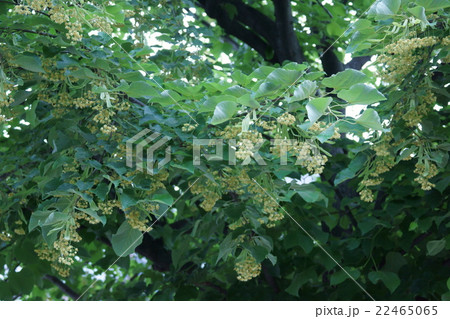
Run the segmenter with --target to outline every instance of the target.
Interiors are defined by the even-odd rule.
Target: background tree
[[[0,299],[173,300],[356,300],[381,299],[404,300],[449,299],[449,173],[448,160],[449,142],[447,77],[449,48],[447,0],[387,0],[351,2],[345,1],[241,1],[237,0],[161,1],[0,1],[0,201]],[[145,129],[170,137],[172,160],[154,175],[126,165],[126,141]],[[193,166],[193,139],[224,139],[224,161],[202,160],[200,165]],[[234,149],[238,166],[227,163]],[[267,165],[259,165],[254,161],[258,153]],[[214,153],[214,148],[204,147],[203,154]],[[350,115],[358,104],[362,114]],[[357,71],[370,60],[370,67]],[[165,156],[163,147],[157,157]]]

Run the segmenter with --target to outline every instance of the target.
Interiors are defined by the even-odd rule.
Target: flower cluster
[[[89,21],[93,26],[103,32],[108,33],[106,34],[111,34],[113,31],[111,24],[106,18],[102,17],[95,17]]]
[[[10,83],[3,82],[0,87],[0,111],[2,107],[6,107],[10,105],[10,104],[14,102],[14,98],[13,98],[11,93],[14,89],[14,85]]]
[[[409,110],[406,113],[400,112],[401,118],[405,121],[407,126],[412,127],[416,127],[421,122],[423,117],[426,116],[436,103],[436,98],[434,94],[431,90],[426,90],[426,94],[420,96],[418,100],[422,102],[416,106],[411,109],[411,102],[409,107],[405,107],[404,105],[398,105],[397,109],[400,108],[402,112],[405,109]]]
[[[255,182],[250,180],[250,185],[249,183],[248,190],[251,195],[252,193],[252,200],[258,205],[262,206],[263,210],[263,213],[267,215],[268,220],[267,227],[275,227],[275,222],[280,220],[284,218],[284,215],[279,212],[279,204],[270,196],[268,196],[266,192]],[[262,224],[266,223],[264,219],[260,218],[259,221]]]
[[[65,74],[65,70],[62,70],[56,69],[57,63],[56,59],[52,58],[41,58],[42,60],[42,67],[45,71],[45,73],[41,73],[42,78],[48,81],[53,82],[57,82],[64,81],[65,77],[64,72]]]
[[[42,12],[47,11],[50,19],[56,23],[60,24],[64,24],[67,31],[66,37],[74,42],[78,42],[82,40],[83,36],[82,35],[83,31],[81,23],[78,21],[72,21],[74,17],[78,15],[78,12],[72,9],[68,9],[62,6],[63,5],[54,4],[54,2],[50,0],[29,0],[21,2],[23,4],[15,6],[14,13],[19,14],[26,15],[33,14],[36,12]]]
[[[386,53],[378,57],[377,61],[381,63],[385,64],[386,68],[382,75],[383,80],[389,83],[398,84],[402,83],[406,76],[412,71],[419,61],[426,57],[426,53],[419,50],[421,49],[434,46],[439,42],[439,38],[434,36],[428,36],[430,37],[418,38],[413,38],[401,39],[394,43],[386,46]]]
[[[240,281],[247,281],[258,276],[260,276],[259,275],[261,271],[261,264],[256,262],[256,259],[251,255],[247,253],[247,254],[244,260],[236,262],[234,269],[237,273],[237,279]]]
[[[391,170],[395,163],[395,158],[392,154],[390,150],[393,136],[391,133],[385,133],[382,137],[380,142],[379,142],[371,146],[376,155],[375,159],[371,162],[370,169],[367,170],[362,181],[360,183],[360,188],[363,188],[363,190],[359,192],[361,200],[368,202],[372,202],[374,199],[373,191],[367,188],[371,186],[376,186],[382,183],[384,179],[380,175]]]
[[[277,118],[277,122],[282,125],[290,126],[294,124],[296,120],[295,116],[287,112],[281,115],[281,116]]]
[[[309,130],[316,133],[320,133],[331,127],[334,124],[332,123],[328,123],[328,124],[322,121],[318,121],[314,123],[309,127]],[[334,127],[334,132],[330,139],[331,140],[340,138],[339,128],[338,127]]]
[[[185,123],[184,125],[183,123],[182,131],[185,132],[190,132],[194,130],[198,125],[196,124],[192,125],[194,124]]]
[[[76,256],[78,249],[71,244],[71,242],[78,242],[82,239],[76,232],[76,227],[74,224],[67,233],[65,229],[60,233],[59,238],[53,243],[53,247],[51,249],[47,244],[43,244],[42,249],[36,249],[35,251],[40,259],[45,260],[50,262],[52,267],[58,272],[60,276],[65,277],[69,276],[70,268],[74,261],[74,256]]]
[[[103,215],[111,215],[113,212],[114,207],[121,208],[121,205],[119,201],[117,200],[109,200],[105,202],[99,202],[98,205],[99,209],[102,211]]]
[[[18,220],[14,223],[18,226],[14,229],[14,233],[16,233],[18,235],[25,235],[25,231],[23,227],[22,226],[23,222],[20,220]]]
[[[6,242],[11,241],[12,237],[12,235],[7,232],[3,231],[1,232],[0,233],[0,239],[1,241],[5,241]]]
[[[234,139],[241,133],[242,129],[242,127],[241,126],[229,125],[225,127],[223,131],[217,132],[216,135],[219,136],[223,137],[225,139]]]
[[[324,171],[324,166],[328,160],[327,156],[321,154],[317,146],[313,144],[306,142],[298,142],[296,141],[293,146],[295,152],[297,157],[297,164],[301,165],[306,168],[309,173],[314,174],[320,174]]]
[[[200,194],[202,195],[204,199],[200,205],[205,211],[211,211],[216,203],[221,197],[219,193],[219,185],[213,181],[208,178],[205,178],[198,181],[192,185],[191,190],[192,193],[197,195]],[[218,176],[217,172],[214,172],[213,175]]]
[[[438,174],[438,170],[435,164],[428,162],[430,161],[425,161],[424,163],[422,162],[418,162],[415,167],[416,167],[414,171],[419,176],[414,179],[414,180],[420,184],[422,189],[425,190],[431,190],[431,189],[436,186],[432,183],[428,181]]]
[[[80,211],[75,213],[74,212],[74,216],[75,220],[84,220],[91,224],[97,224],[101,221],[91,216],[84,212]]]
[[[248,224],[248,220],[246,218],[242,217],[235,222],[229,225],[228,227],[230,230],[234,230],[243,226],[247,224]]]
[[[261,133],[257,131],[246,131],[248,132],[243,132],[241,135],[241,139],[237,142],[238,149],[236,152],[236,158],[242,160],[244,160],[254,155],[254,150],[256,145],[262,143],[263,139]]]
[[[133,208],[126,212],[125,216],[128,223],[131,227],[140,231],[144,232],[149,230],[149,228],[147,225],[150,221],[146,216],[137,209]]]
[[[367,202],[373,202],[374,198],[374,196],[372,190],[368,189],[363,189],[363,190],[359,192],[361,200]]]
[[[275,121],[270,121],[258,120],[256,124],[256,125],[261,127],[265,130],[268,131],[272,131],[276,129],[277,127],[277,122]]]

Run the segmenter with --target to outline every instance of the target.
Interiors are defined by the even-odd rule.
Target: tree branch
[[[264,15],[255,9],[245,4],[238,0],[230,0],[226,1],[222,0],[198,0],[199,5],[205,10],[209,17],[216,19],[218,23],[227,33],[236,37],[254,49],[268,61],[268,53],[272,52],[272,46],[268,44],[272,41],[273,36],[271,32],[275,27],[274,22]],[[235,7],[237,11],[237,15],[231,18],[225,8],[226,5],[230,5]]]
[[[143,236],[143,241],[138,247],[137,246],[135,252],[145,257],[152,262],[152,267],[156,270],[161,272],[168,271],[172,262],[171,256],[170,252],[165,249],[163,240],[161,238],[157,239],[153,239],[147,232]],[[99,240],[108,246],[112,247],[111,242],[105,237],[100,237]]]
[[[281,291],[280,290],[275,280],[267,268],[263,263],[262,265],[262,270],[264,277],[266,281],[272,289],[275,294],[277,294]]]
[[[325,51],[321,57],[322,65],[323,69],[327,76],[330,76],[344,70],[344,66],[343,64],[335,54],[332,47],[326,47],[324,46]]]
[[[31,30],[16,28],[12,29],[4,28],[0,28],[1,30],[14,31],[29,33],[41,35],[46,36],[53,38],[56,38],[56,35],[51,34],[44,32],[42,32]]]
[[[275,48],[275,52],[278,62],[281,63],[286,60],[294,61],[300,63],[304,61],[304,57],[293,27],[293,20],[290,0],[273,0],[275,11],[277,34],[275,41],[276,46]]]
[[[344,66],[346,70],[347,69],[352,68],[352,69],[361,70],[364,64],[371,60],[371,57],[373,56],[362,56],[360,57],[355,57],[349,62]]]
[[[59,288],[64,294],[68,295],[71,299],[75,300],[79,299],[80,295],[73,290],[64,283],[61,280],[54,276],[46,274],[43,278],[51,282]]]
[[[324,11],[331,17],[329,18],[333,18],[333,16],[327,8],[318,0],[316,0],[316,3],[320,6],[321,6]]]

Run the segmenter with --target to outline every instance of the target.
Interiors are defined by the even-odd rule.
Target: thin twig
[[[54,38],[56,38],[56,35],[51,34],[44,32],[37,31],[24,29],[14,28],[15,29],[4,28],[0,28],[0,29],[5,30],[16,31],[30,33],[46,36]]]
[[[48,280],[57,286],[60,290],[71,298],[71,299],[76,300],[80,298],[80,295],[73,290],[59,279],[57,277],[50,275],[46,274],[45,276],[44,274],[44,279]]]
[[[332,18],[333,18],[333,16],[327,8],[323,5],[322,4],[319,0],[316,0],[316,3],[320,5],[327,14]]]

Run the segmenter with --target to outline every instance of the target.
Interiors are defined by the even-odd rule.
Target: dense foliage
[[[185,0],[160,1],[144,0],[101,1],[14,0],[0,2],[0,263],[0,299],[36,300],[57,299],[108,300],[392,300],[450,300],[449,169],[450,132],[447,82],[449,70],[448,0],[323,1]],[[141,167],[127,165],[126,141],[147,128],[171,139],[156,154],[159,162],[163,159],[170,144],[171,161],[151,174]],[[221,159],[215,146],[204,140],[214,139],[224,145]],[[194,151],[201,149],[200,163],[194,165]],[[352,115],[356,105],[361,113]]]

